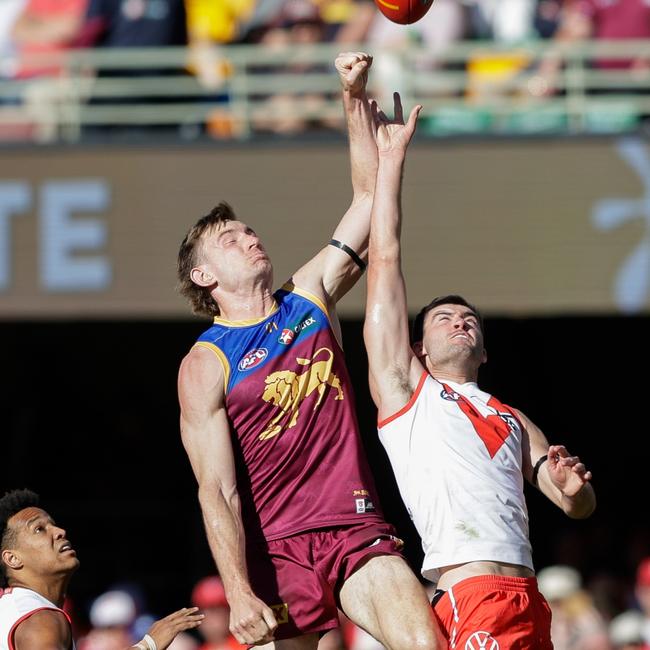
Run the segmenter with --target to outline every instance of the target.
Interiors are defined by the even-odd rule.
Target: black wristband
[[[536,463],[533,469],[532,476],[532,484],[537,487],[538,484],[537,479],[539,470],[544,462],[547,461],[548,457],[549,456],[545,455],[540,457]]]
[[[339,248],[349,255],[356,264],[361,270],[363,272],[366,268],[366,264],[359,256],[354,250],[345,244],[332,238],[328,244]]]

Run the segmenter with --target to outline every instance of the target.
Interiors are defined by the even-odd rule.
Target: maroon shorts
[[[279,624],[274,639],[279,640],[328,630],[338,626],[338,594],[344,582],[365,561],[377,555],[401,555],[399,550],[404,543],[394,535],[394,527],[385,523],[371,522],[333,528],[320,529],[258,544],[249,544],[247,550],[247,561],[249,576],[254,593],[274,610]]]
[[[553,646],[550,637],[551,611],[546,601],[538,590],[536,579],[485,575],[465,579],[453,586],[435,604],[434,611],[439,624],[451,647],[493,650],[503,649],[514,650],[552,650]]]

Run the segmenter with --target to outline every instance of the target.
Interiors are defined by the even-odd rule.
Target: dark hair
[[[6,493],[0,500],[0,552],[15,543],[15,534],[8,526],[8,520],[17,513],[26,508],[39,505],[39,496],[34,492],[27,489],[18,489]],[[0,588],[7,587],[7,580],[6,567],[0,558]]]
[[[452,304],[464,306],[470,309],[477,316],[481,332],[484,333],[484,325],[482,317],[477,308],[460,295],[454,294],[440,296],[435,298],[428,304],[420,310],[413,323],[411,341],[415,343],[422,341],[423,337],[424,323],[425,317],[427,313],[436,307],[443,304]]]
[[[232,220],[236,220],[236,216],[231,206],[225,202],[221,202],[207,214],[200,218],[193,227],[189,230],[180,246],[177,265],[178,285],[179,292],[189,300],[193,313],[212,317],[219,314],[219,307],[210,294],[209,290],[194,283],[190,276],[191,270],[196,266],[200,239],[206,232],[216,226]]]

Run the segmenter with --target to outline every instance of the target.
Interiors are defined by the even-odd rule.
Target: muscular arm
[[[67,650],[71,647],[72,641],[70,625],[65,617],[61,612],[52,610],[44,610],[35,613],[18,625],[14,635],[14,643],[16,650]]]
[[[422,370],[410,347],[408,324],[408,312],[405,285],[401,267],[400,241],[401,221],[401,202],[400,198],[403,166],[407,147],[415,127],[418,109],[414,109],[407,124],[403,124],[401,103],[396,99],[396,124],[389,124],[385,121],[378,124],[377,141],[379,152],[379,164],[374,202],[372,212],[369,251],[368,283],[364,338],[368,354],[370,389],[381,419],[393,413],[403,406],[412,395],[417,377]]]
[[[245,557],[245,536],[241,518],[229,426],[225,410],[224,373],[216,356],[206,348],[195,347],[184,359],[179,372],[179,397],[181,408],[181,437],[198,483],[198,493],[209,545],[223,581],[231,609],[231,630],[240,643],[269,642],[277,625],[272,610],[255,596],[249,583]]]
[[[517,410],[517,414],[524,427],[525,440],[524,449],[524,475],[528,481],[532,483],[533,466],[542,458],[547,458],[539,468],[536,480],[537,486],[548,498],[565,512],[569,517],[579,519],[588,517],[594,510],[596,505],[595,494],[590,483],[591,474],[577,456],[570,456],[563,445],[550,445],[542,431],[528,418]]]
[[[341,79],[344,109],[348,131],[353,198],[351,204],[336,228],[333,238],[347,245],[362,258],[366,259],[373,195],[377,170],[377,151],[374,139],[372,118],[366,93],[367,74],[373,58],[363,53],[348,53],[339,56],[336,61],[336,67]],[[331,308],[357,282],[362,272],[348,254],[337,248],[328,245],[293,275],[295,285],[316,294]]]

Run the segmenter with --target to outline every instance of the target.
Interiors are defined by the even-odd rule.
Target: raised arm
[[[348,133],[353,194],[351,204],[336,228],[332,238],[349,249],[352,254],[337,246],[327,245],[317,255],[294,274],[293,280],[296,285],[318,295],[331,307],[355,284],[362,274],[362,269],[354,259],[355,254],[361,261],[366,259],[370,220],[377,169],[377,151],[374,138],[374,128],[366,91],[368,72],[373,58],[364,52],[339,54],[335,63],[341,82],[344,109]]]
[[[517,410],[518,418],[524,427],[525,441],[523,455],[524,475],[528,481],[534,485],[571,518],[582,519],[592,514],[596,505],[595,493],[590,483],[592,475],[578,457],[570,455],[563,445],[550,445],[542,431],[527,417]]]
[[[379,160],[376,189],[372,211],[369,251],[367,300],[364,330],[364,338],[368,354],[370,389],[381,419],[399,410],[410,399],[417,381],[415,368],[419,365],[410,347],[406,293],[401,267],[400,237],[401,227],[401,189],[403,169],[407,147],[414,132],[420,106],[414,107],[405,125],[400,97],[395,93],[395,119],[391,123],[374,103],[373,114],[376,125],[376,137]]]
[[[179,378],[179,397],[181,408],[181,430],[182,440],[198,483],[198,491],[208,542],[224,585],[231,610],[230,629],[240,643],[256,644],[269,642],[277,625],[274,614],[270,608],[254,595],[249,582],[245,557],[245,542],[229,427],[225,409],[224,374],[217,357],[208,349],[195,346],[181,363]]]

